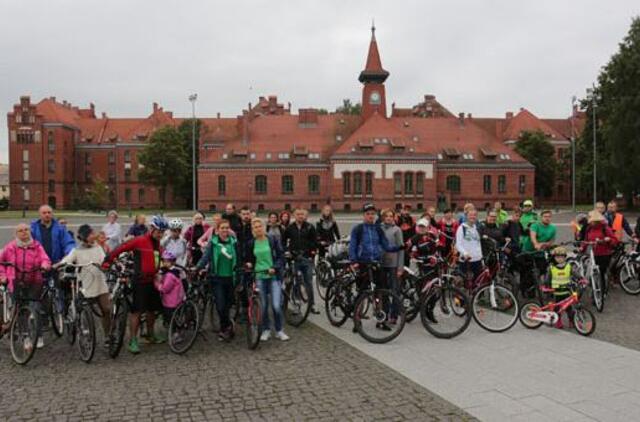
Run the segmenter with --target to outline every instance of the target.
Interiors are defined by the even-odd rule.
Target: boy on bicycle
[[[552,289],[553,302],[557,303],[565,299],[570,296],[569,284],[573,281],[577,280],[579,277],[572,265],[567,262],[567,252],[566,248],[560,246],[555,248],[552,252],[553,259],[549,266],[548,272],[544,283],[545,287]],[[570,325],[572,324],[573,316],[573,310],[568,308],[567,313]],[[556,324],[556,328],[563,329],[562,317],[560,317]]]

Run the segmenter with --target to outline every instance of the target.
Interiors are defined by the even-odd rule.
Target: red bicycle
[[[583,306],[580,300],[581,295],[588,283],[583,279],[578,282],[573,282],[569,284],[570,295],[566,298],[558,302],[551,302],[543,306],[538,300],[531,300],[522,304],[519,317],[522,324],[529,329],[538,329],[543,323],[553,327],[567,311],[576,331],[583,336],[589,336],[595,331],[596,325],[596,320],[594,314]],[[555,289],[543,287],[541,292],[548,293],[553,293]]]

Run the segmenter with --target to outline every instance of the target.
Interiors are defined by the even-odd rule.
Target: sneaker
[[[282,341],[288,341],[290,338],[285,332],[281,330],[276,333],[275,337]]]
[[[44,346],[44,341],[42,336],[38,338],[36,347],[38,348],[36,349],[42,349]]]
[[[310,312],[311,313],[315,315],[319,315],[320,314],[320,310],[319,312],[315,307],[316,306],[312,306]]]
[[[266,330],[261,334],[260,341],[264,342],[268,341],[271,337],[271,332],[270,330]]]
[[[130,341],[128,347],[129,352],[135,355],[140,353],[140,351],[138,343],[138,339],[134,337]]]

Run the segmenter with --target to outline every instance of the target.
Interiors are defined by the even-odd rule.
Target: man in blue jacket
[[[41,243],[47,254],[53,264],[57,263],[73,249],[76,245],[73,238],[64,226],[60,225],[53,217],[53,211],[51,207],[47,205],[42,205],[39,209],[39,219],[35,220],[31,223],[31,232],[34,239]]]

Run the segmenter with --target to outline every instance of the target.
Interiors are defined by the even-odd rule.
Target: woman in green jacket
[[[237,265],[237,243],[236,238],[230,235],[230,222],[222,219],[217,228],[217,234],[212,237],[207,245],[203,255],[197,265],[198,269],[203,270],[208,264],[209,268],[209,273],[212,279],[215,300],[216,306],[220,321],[221,329],[219,335],[221,339],[227,341],[231,339],[234,335],[233,328],[229,315],[233,300],[235,272]]]

